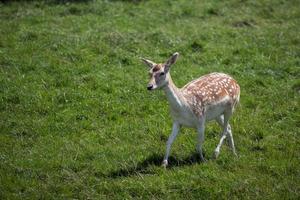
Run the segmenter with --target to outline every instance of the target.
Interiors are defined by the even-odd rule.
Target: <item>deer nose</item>
[[[153,86],[152,84],[149,84],[147,87],[148,90],[152,90]]]

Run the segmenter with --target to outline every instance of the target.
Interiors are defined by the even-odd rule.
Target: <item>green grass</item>
[[[176,199],[300,199],[300,111],[299,107],[300,85],[300,4],[298,0],[230,1],[171,0],[157,1],[153,0],[101,1],[51,1],[37,1],[0,3],[0,199]],[[201,164],[195,155],[196,133],[193,129],[183,129],[173,146],[170,168],[164,171],[160,166],[165,149],[166,140],[171,130],[171,121],[166,100],[162,90],[150,93],[146,90],[148,76],[146,67],[140,62],[139,57],[146,57],[158,62],[166,59],[177,50],[181,55],[171,72],[173,79],[179,87],[199,76],[214,71],[224,72],[233,76],[241,86],[241,103],[231,120],[234,137],[239,157],[235,158],[225,144],[222,148],[220,156],[217,160],[209,159],[219,139],[220,128],[214,123],[207,124],[204,147],[207,162]]]

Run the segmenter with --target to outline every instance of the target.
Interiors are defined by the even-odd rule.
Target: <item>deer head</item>
[[[150,78],[150,80],[147,87],[148,90],[152,90],[161,88],[168,84],[170,79],[169,70],[171,66],[171,65],[175,63],[179,55],[180,54],[176,52],[164,63],[157,64],[152,61],[142,58],[142,61],[150,68],[149,72]]]

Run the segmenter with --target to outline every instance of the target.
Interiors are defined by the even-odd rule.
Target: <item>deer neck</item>
[[[168,82],[163,88],[164,91],[170,104],[171,108],[177,110],[183,107],[184,104],[183,97],[179,88],[178,89],[172,80],[172,79],[169,73],[168,74]]]

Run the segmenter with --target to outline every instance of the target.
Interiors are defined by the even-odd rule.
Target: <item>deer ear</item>
[[[175,63],[179,55],[178,51],[177,53],[176,51],[168,60],[166,64],[169,65],[171,65]]]
[[[177,53],[176,51],[167,61],[165,64],[165,69],[168,71],[171,65],[175,63],[179,55],[178,51]]]
[[[142,58],[141,59],[147,66],[151,68],[155,66],[157,64],[149,60]]]

